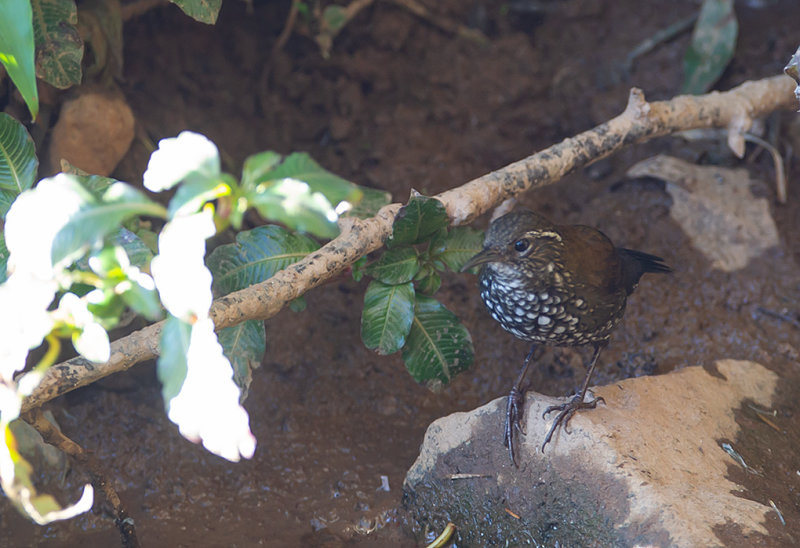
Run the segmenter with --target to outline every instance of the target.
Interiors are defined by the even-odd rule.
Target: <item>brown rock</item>
[[[79,91],[78,95],[64,103],[58,121],[52,131],[49,152],[50,169],[55,172],[60,171],[61,159],[65,159],[71,164],[90,174],[109,176],[129,149],[134,136],[134,116],[124,97],[120,92],[96,88],[86,88]]]
[[[729,465],[735,462],[723,449],[719,440],[736,439],[738,427],[733,414],[747,398],[769,408],[778,377],[756,362],[723,360],[715,362],[719,375],[713,375],[700,367],[690,367],[667,375],[632,379],[594,389],[594,394],[605,398],[607,405],[577,413],[569,425],[570,433],[559,430],[543,454],[539,449],[552,419],[542,420],[543,409],[560,400],[528,392],[525,414],[525,435],[519,437],[518,468],[513,467],[501,442],[505,397],[468,413],[457,413],[434,422],[428,429],[419,457],[407,475],[404,487],[405,501],[419,523],[440,531],[448,520],[458,526],[461,546],[540,544],[570,546],[711,546],[720,544],[714,529],[729,524],[739,526],[744,533],[768,533],[762,524],[771,507],[735,495],[740,487],[725,477]]]

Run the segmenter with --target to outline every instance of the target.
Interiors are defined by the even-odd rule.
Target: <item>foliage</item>
[[[691,94],[701,94],[707,92],[719,78],[733,57],[738,31],[738,26],[734,11],[733,0],[704,0],[694,31],[691,43],[684,57],[684,82],[681,92]]]
[[[80,24],[75,0],[3,0],[0,4],[0,60],[20,92],[33,118],[37,117],[39,109],[36,78],[40,78],[56,88],[65,89],[81,83],[83,72],[81,65],[86,42],[90,42],[95,59],[91,72],[98,72],[104,69],[102,63],[117,64],[116,71],[121,67],[121,12],[117,1],[87,1],[82,3]],[[212,24],[216,22],[222,0],[171,0],[189,16],[203,23]]]
[[[471,365],[474,353],[469,333],[456,316],[430,295],[437,291],[441,283],[440,272],[448,268],[457,272],[467,260],[481,249],[482,233],[467,227],[457,227],[447,231],[448,218],[443,206],[438,200],[421,196],[414,196],[398,215],[393,226],[393,234],[387,242],[387,248],[380,257],[363,268],[364,273],[374,278],[369,284],[365,295],[361,329],[362,340],[367,347],[384,356],[402,350],[402,357],[412,377],[419,382],[426,382],[430,388],[437,388]]]
[[[166,208],[126,182],[78,173],[62,173],[34,184],[38,164],[31,138],[20,122],[0,113],[0,188],[5,206],[0,211],[4,223],[0,247],[0,305],[6,313],[0,316],[0,427],[5,433],[6,444],[0,444],[0,480],[7,495],[26,513],[40,523],[71,516],[91,506],[91,489],[78,504],[62,510],[49,495],[38,495],[32,487],[32,469],[17,450],[10,425],[18,417],[23,399],[32,392],[59,354],[61,337],[70,339],[76,351],[90,362],[103,363],[110,358],[107,330],[115,326],[125,308],[152,320],[165,316],[157,368],[167,414],[187,439],[201,443],[210,451],[232,461],[252,457],[256,442],[249,428],[249,418],[241,403],[266,346],[262,322],[245,322],[216,334],[209,313],[213,298],[264,280],[319,247],[310,237],[270,225],[237,234],[237,243],[218,247],[206,260],[206,240],[227,227],[240,228],[245,212],[251,208],[270,214],[282,204],[295,215],[276,214],[287,225],[324,237],[335,236],[337,213],[355,207],[367,191],[324,170],[304,153],[285,157],[273,152],[260,153],[246,160],[240,181],[221,170],[218,148],[204,136],[189,132],[161,141],[144,174],[144,186],[152,192],[175,190]],[[153,236],[142,219],[154,219],[165,223],[157,236],[156,255],[142,238]],[[25,368],[28,352],[44,343],[47,353],[33,368]]]

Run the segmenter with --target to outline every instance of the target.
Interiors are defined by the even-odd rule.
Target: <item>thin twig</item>
[[[92,455],[88,453],[78,444],[66,436],[46,418],[41,409],[37,408],[30,411],[23,416],[24,420],[33,426],[47,443],[56,447],[71,457],[80,464],[86,467],[90,474],[95,490],[103,493],[113,509],[115,517],[115,523],[120,533],[123,548],[138,548],[139,545],[133,521],[129,516],[111,482],[107,477],[98,460]]]
[[[725,127],[729,129],[729,146],[743,148],[744,136],[754,119],[776,110],[796,108],[793,79],[782,76],[747,82],[727,92],[714,92],[701,96],[680,96],[668,101],[647,103],[641,90],[632,88],[626,110],[614,119],[517,162],[436,196],[444,205],[453,225],[467,224],[507,199],[536,188],[551,184],[592,161],[611,155],[627,146],[681,131],[706,127]],[[318,250],[274,275],[270,279],[215,300],[210,314],[218,330],[252,319],[264,320],[275,315],[291,301],[343,272],[364,255],[380,249],[392,230],[392,224],[401,206],[394,203],[381,209],[376,216],[368,219],[343,219],[341,234]],[[93,364],[79,357],[51,367],[36,390],[23,403],[23,410],[28,410],[67,392],[133,366],[137,363],[157,357],[162,323],[157,323],[111,343],[111,359],[105,364]]]

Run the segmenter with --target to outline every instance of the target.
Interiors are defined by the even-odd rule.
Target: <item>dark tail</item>
[[[623,276],[625,287],[629,295],[636,287],[642,275],[646,273],[670,273],[674,270],[665,263],[661,257],[638,251],[624,248],[618,248],[619,252],[623,262]]]

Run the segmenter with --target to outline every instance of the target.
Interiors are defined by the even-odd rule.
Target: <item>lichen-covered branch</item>
[[[685,130],[703,128],[728,128],[728,143],[740,157],[744,151],[744,134],[755,120],[778,109],[796,109],[793,80],[785,75],[745,83],[727,92],[714,92],[701,96],[680,96],[668,101],[647,103],[641,90],[632,89],[626,109],[622,114],[605,123],[496,171],[438,195],[455,225],[468,223],[507,199],[532,189],[556,182],[569,173],[632,144]],[[375,217],[366,220],[346,219],[339,236],[315,252],[263,282],[218,299],[211,308],[211,315],[218,330],[251,319],[266,319],[273,316],[291,301],[341,273],[362,256],[380,248],[391,233],[391,226],[401,205],[393,204],[383,208]],[[154,324],[112,343],[110,361],[99,366],[77,358],[52,367],[36,390],[23,404],[23,410],[28,410],[69,391],[157,356],[161,324]]]

